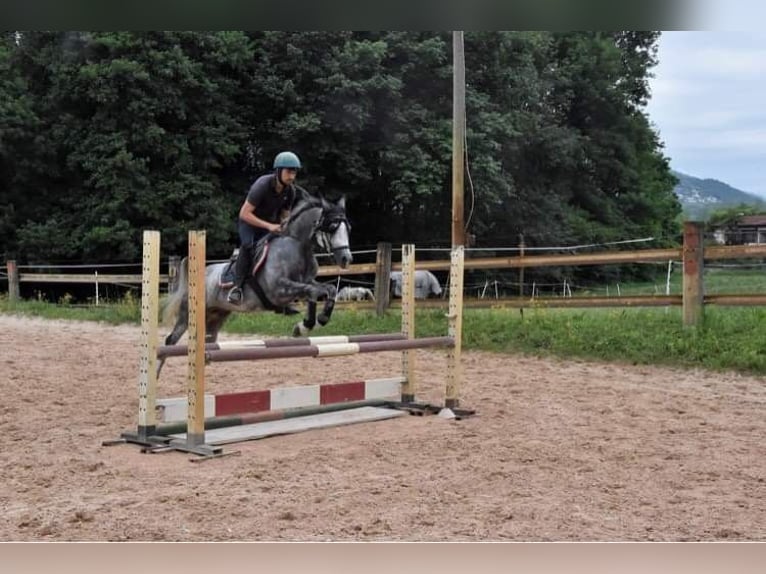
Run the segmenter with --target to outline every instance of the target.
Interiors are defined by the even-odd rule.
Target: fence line
[[[568,295],[551,301],[526,297],[484,299],[482,303],[472,302],[471,307],[503,304],[514,307],[547,306],[564,306],[573,307],[686,305],[693,292],[696,307],[706,304],[729,305],[766,305],[766,296],[758,294],[703,296],[702,282],[705,261],[760,258],[766,258],[766,245],[702,246],[701,224],[686,223],[683,247],[670,248],[614,251],[581,254],[575,253],[520,255],[503,257],[465,258],[464,268],[473,270],[530,268],[652,263],[668,264],[669,271],[680,261],[685,261],[683,295],[673,297],[667,293],[660,295],[621,297],[570,297],[572,284],[568,279],[562,289]],[[391,244],[379,244],[376,263],[351,264],[346,270],[333,265],[320,265],[319,277],[337,276],[374,275],[376,290],[376,303],[367,305],[362,302],[353,303],[361,307],[373,306],[381,313],[392,304],[385,287],[390,284],[390,272],[402,270],[402,263],[390,261]],[[68,274],[20,273],[14,261],[7,261],[10,299],[14,298],[13,293],[18,294],[18,282],[141,284],[142,275],[127,274]],[[449,270],[451,260],[418,261],[418,270]],[[177,268],[180,258],[172,258],[166,275],[160,275],[160,282],[167,284],[177,277]],[[445,305],[444,300],[436,300],[424,306]],[[646,238],[639,240],[628,240],[614,243],[633,243],[652,239]],[[498,282],[484,282],[480,287],[491,285],[497,288]],[[524,282],[513,282],[513,287],[518,288]],[[690,314],[689,321],[697,322]],[[542,285],[533,283],[535,289]],[[478,249],[485,252],[492,249]]]

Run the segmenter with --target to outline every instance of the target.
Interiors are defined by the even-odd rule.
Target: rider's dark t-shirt
[[[294,186],[286,186],[279,195],[276,190],[276,175],[274,174],[260,176],[252,185],[249,190],[246,198],[248,202],[256,206],[255,215],[259,218],[277,224],[280,220],[280,215],[283,210],[290,210],[295,199],[296,194]]]

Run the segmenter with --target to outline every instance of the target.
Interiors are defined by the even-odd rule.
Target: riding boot
[[[227,296],[227,301],[233,304],[239,304],[244,300],[243,288],[251,269],[251,259],[252,247],[248,245],[243,245],[240,248],[235,267],[235,278],[234,285],[229,292]]]

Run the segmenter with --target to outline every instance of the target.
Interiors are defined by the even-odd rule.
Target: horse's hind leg
[[[172,330],[165,339],[165,345],[175,345],[181,338],[188,328],[188,300],[185,299],[181,302],[175,325]]]
[[[228,311],[209,310],[206,319],[206,334],[205,341],[208,343],[216,342],[220,330],[224,323],[231,313]]]
[[[175,325],[170,333],[166,337],[164,343],[166,346],[174,345],[179,341],[188,328],[188,304],[185,298],[181,303],[179,309]],[[158,360],[157,369],[157,375],[158,377],[166,359],[162,358]]]

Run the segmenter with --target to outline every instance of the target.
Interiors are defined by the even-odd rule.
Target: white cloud
[[[748,110],[736,109],[704,109],[697,112],[688,111],[684,114],[678,114],[663,120],[663,125],[674,130],[726,130],[735,125],[760,124],[766,123],[766,117],[760,113],[756,114]]]
[[[733,48],[711,47],[701,49],[695,53],[694,57],[689,63],[690,69],[686,71],[696,74],[703,73],[722,78],[731,78],[737,81],[746,81],[753,78],[757,79],[766,74],[766,49],[750,50],[746,48]]]
[[[694,29],[714,31],[732,31],[761,30],[766,12],[766,8],[761,0],[697,0],[694,4],[691,23]]]
[[[657,98],[675,98],[683,96],[691,96],[698,92],[698,88],[692,83],[681,79],[668,77],[664,75],[662,77],[658,76],[651,81],[651,92],[654,99],[649,103],[656,101]]]
[[[711,150],[735,155],[741,157],[766,157],[766,128],[756,129],[716,130],[702,129],[690,132],[683,142],[684,147],[689,150]]]

